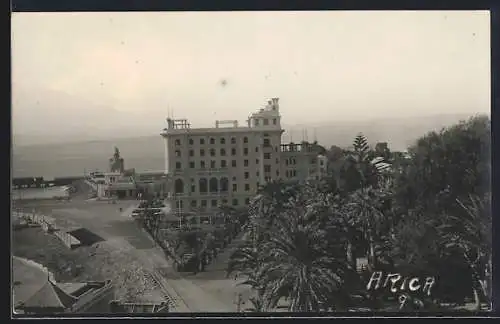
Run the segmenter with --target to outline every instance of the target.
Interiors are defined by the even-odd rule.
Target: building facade
[[[286,181],[297,181],[301,182],[308,181],[316,181],[327,175],[327,160],[326,156],[320,154],[318,146],[304,141],[299,144],[291,143],[281,145],[281,168],[283,176],[281,178]]]
[[[239,126],[237,121],[215,121],[214,128],[191,128],[187,119],[167,120],[167,126],[161,134],[165,144],[165,171],[169,178],[168,196],[173,209],[179,212],[210,212],[224,205],[236,207],[248,205],[260,186],[268,182],[280,179],[298,180],[312,176],[320,176],[320,161],[314,151],[303,150],[288,152],[281,142],[283,132],[279,107],[279,98],[271,98],[265,107],[250,115],[245,126]],[[286,160],[293,161],[299,164],[287,164]],[[311,163],[314,171],[310,171]],[[292,144],[292,150],[297,146]]]

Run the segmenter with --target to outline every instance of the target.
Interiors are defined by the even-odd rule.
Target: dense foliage
[[[329,176],[318,183],[296,184],[277,182],[267,184],[252,201],[250,208],[250,219],[245,242],[232,256],[228,271],[237,271],[245,276],[257,294],[252,299],[255,311],[272,310],[283,300],[291,311],[347,310],[366,304],[372,309],[381,309],[390,298],[386,293],[376,294],[366,290],[366,276],[359,262],[366,259],[366,270],[370,273],[376,270],[390,271],[415,276],[435,276],[437,281],[431,300],[424,300],[414,304],[441,306],[446,302],[464,304],[467,299],[475,300],[476,309],[480,309],[482,303],[490,304],[491,268],[490,156],[490,122],[488,117],[478,116],[438,132],[431,132],[419,139],[405,152],[391,152],[387,143],[377,143],[373,149],[362,134],[357,135],[350,150],[345,150],[335,146],[324,152],[329,160]]]

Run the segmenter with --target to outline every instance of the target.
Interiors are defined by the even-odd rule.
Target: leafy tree
[[[420,272],[433,272],[440,277],[439,289],[445,294],[444,287],[455,289],[453,294],[458,295],[462,292],[451,281],[460,278],[459,282],[467,282],[468,277],[470,285],[460,285],[474,292],[477,308],[481,298],[488,300],[488,294],[483,287],[487,281],[488,261],[491,249],[491,241],[488,235],[491,227],[491,215],[489,211],[487,195],[490,191],[489,177],[490,173],[489,151],[490,141],[490,120],[484,116],[477,116],[437,132],[428,133],[409,148],[409,156],[394,175],[394,196],[393,207],[401,217],[392,241],[394,256],[399,264]],[[454,269],[453,273],[449,272],[450,267]]]

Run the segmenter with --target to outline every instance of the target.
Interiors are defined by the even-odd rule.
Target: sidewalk
[[[169,296],[173,299],[176,304],[172,310],[176,312],[232,312],[236,311],[236,307],[231,301],[227,302],[227,300],[222,301],[215,295],[199,287],[188,278],[183,278],[181,274],[177,273],[166,259],[162,252],[161,248],[157,247],[152,249],[139,251],[144,263],[156,270],[156,279],[161,281],[161,284]]]

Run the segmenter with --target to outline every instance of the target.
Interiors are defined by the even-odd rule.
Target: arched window
[[[210,156],[215,156],[216,152],[215,153],[215,149],[210,149]]]
[[[225,144],[225,138],[220,138],[220,144]]]
[[[193,139],[189,139],[189,145],[193,145],[194,143]]]
[[[243,139],[243,143],[248,143],[248,137],[244,137]]]
[[[204,178],[200,178],[199,181],[199,189],[200,193],[206,193],[208,189],[207,186],[207,180]]]
[[[217,193],[218,191],[218,180],[215,178],[211,178],[209,184],[209,189],[211,193]]]
[[[213,145],[215,144],[215,139],[214,138],[210,138],[210,144]]]
[[[231,139],[231,144],[236,144],[236,139],[237,138],[233,137]]]
[[[228,190],[228,185],[229,183],[228,178],[224,177],[220,179],[220,191],[223,192],[227,192]]]
[[[183,179],[176,179],[175,182],[175,186],[174,190],[176,194],[183,193],[184,191],[184,184],[182,180]]]

